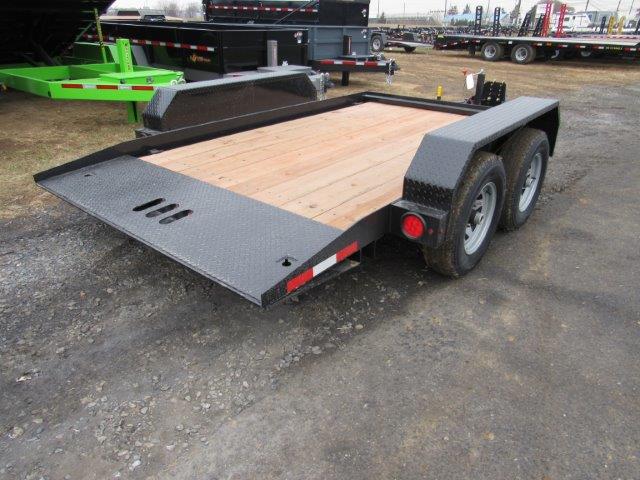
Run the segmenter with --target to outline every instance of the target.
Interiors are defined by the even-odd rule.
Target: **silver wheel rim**
[[[495,57],[497,52],[497,50],[495,46],[493,45],[489,45],[485,47],[485,57],[490,59]]]
[[[376,51],[380,50],[381,42],[381,40],[377,37],[373,40],[372,44],[374,51]]]
[[[480,247],[484,241],[489,231],[495,212],[497,201],[497,188],[493,182],[487,182],[480,190],[473,204],[465,229],[464,248],[466,253],[470,255],[476,252]]]
[[[519,202],[519,211],[523,212],[528,209],[532,202],[538,187],[542,170],[542,153],[538,152],[534,156],[527,171],[525,179],[523,184]]]
[[[527,49],[523,47],[518,47],[515,52],[515,56],[518,61],[522,62],[526,60],[528,55]]]

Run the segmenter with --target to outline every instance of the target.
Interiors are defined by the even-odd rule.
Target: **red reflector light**
[[[423,236],[425,229],[425,225],[423,219],[419,216],[414,214],[408,213],[403,216],[401,222],[401,226],[403,234],[407,237],[411,239],[417,239]]]

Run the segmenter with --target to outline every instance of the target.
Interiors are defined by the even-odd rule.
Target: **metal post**
[[[347,56],[351,54],[352,37],[344,34],[343,39],[343,55]],[[350,71],[342,71],[342,75],[341,84],[343,86],[349,86],[349,81]]]
[[[477,76],[476,85],[476,89],[474,97],[474,102],[472,103],[479,105],[481,104],[484,90],[485,77],[484,73],[480,72]]]
[[[618,14],[620,6],[622,0],[619,0],[617,5],[615,15],[617,19],[618,15]]]
[[[116,47],[118,59],[118,69],[120,73],[124,73],[133,72],[133,62],[130,44],[129,40],[120,38],[116,40]],[[126,102],[127,114],[129,123],[137,123],[139,119],[137,104],[134,100],[130,102]]]
[[[267,66],[272,67],[278,66],[278,42],[275,40],[267,40]]]

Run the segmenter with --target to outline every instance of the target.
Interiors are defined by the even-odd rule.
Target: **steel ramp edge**
[[[261,306],[269,306],[288,295],[287,281],[353,242],[368,242],[383,234],[386,220],[380,215],[361,222],[346,232],[301,216],[146,162],[136,157],[125,155],[119,157],[52,176],[40,176],[36,182],[44,189],[135,239]],[[159,223],[163,219],[183,210],[192,210],[191,214],[167,224]],[[147,213],[172,204],[178,204],[176,208],[152,217]],[[163,199],[156,205],[137,212],[133,208],[158,199]]]

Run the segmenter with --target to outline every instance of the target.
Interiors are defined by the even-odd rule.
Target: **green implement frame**
[[[155,68],[144,66],[133,65],[129,40],[119,38],[116,42],[117,62],[74,65],[31,67],[0,69],[0,82],[8,87],[41,96],[59,100],[97,100],[126,102],[129,122],[135,123],[139,120],[136,102],[148,102],[152,97],[157,87],[180,83],[184,82],[182,72]]]

